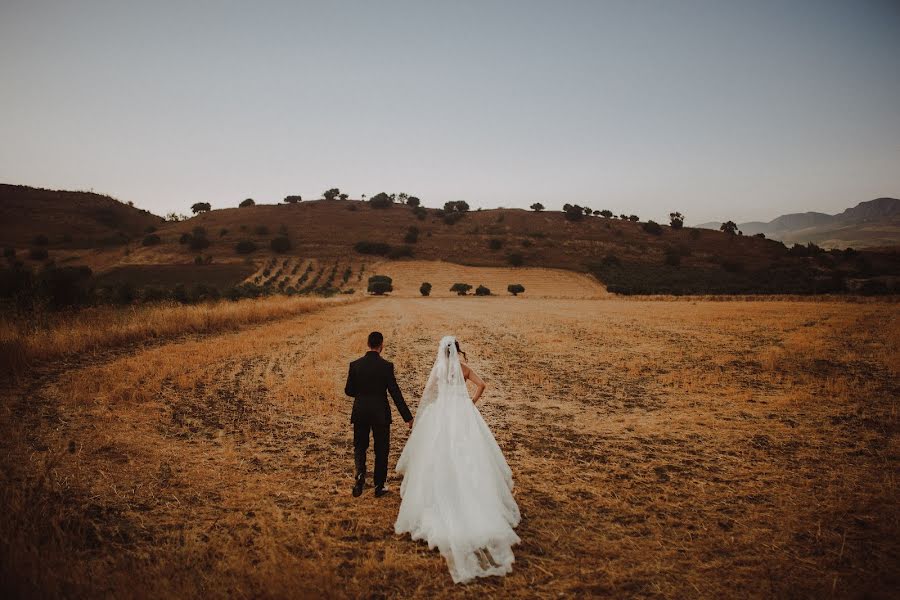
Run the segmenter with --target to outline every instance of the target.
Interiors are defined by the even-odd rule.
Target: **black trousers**
[[[374,483],[376,487],[383,486],[386,481],[388,466],[388,455],[390,432],[390,424],[372,424],[365,422],[363,423],[353,423],[354,431],[354,453],[357,478],[364,478],[366,471],[366,456],[369,443],[369,435],[371,431],[374,442],[375,465],[374,470]]]

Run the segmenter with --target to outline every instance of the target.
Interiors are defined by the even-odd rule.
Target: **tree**
[[[392,278],[384,275],[374,275],[369,277],[367,291],[375,295],[383,295],[386,293],[393,291],[392,284]]]
[[[640,220],[638,216],[636,215],[631,215],[627,218],[632,222],[637,222]]]
[[[199,202],[195,203],[191,206],[191,209],[194,214],[198,214],[203,212],[207,212],[211,210],[211,203]]]
[[[475,295],[478,296],[487,296],[491,295],[491,293],[490,289],[483,285],[479,285],[476,289],[475,291]]]
[[[737,226],[734,222],[729,220],[721,224],[720,230],[730,235],[735,235],[738,230]]]
[[[257,250],[257,246],[256,243],[250,240],[242,240],[237,243],[235,249],[238,254],[249,254]]]
[[[370,198],[369,203],[374,208],[388,208],[393,204],[393,200],[384,192],[380,192]]]
[[[406,202],[408,206],[415,208],[420,206],[421,202],[419,198],[414,196],[409,196]]]
[[[578,221],[582,220],[584,216],[583,208],[577,205],[565,204],[563,208],[564,213],[567,220],[574,221]]]
[[[588,208],[590,207],[585,206],[582,210],[583,210],[585,216],[590,216],[592,213],[592,209]]]
[[[525,293],[525,287],[520,284],[511,284],[507,286],[508,292],[515,296],[521,293]]]
[[[409,196],[405,193],[401,193],[398,195],[398,199],[401,204],[405,204],[406,203]]]
[[[173,212],[169,212],[165,217],[166,222],[178,222],[186,220],[187,218],[186,216]]]
[[[459,295],[462,296],[466,295],[468,291],[472,289],[472,285],[465,283],[454,283],[450,289],[451,292],[455,292]]]
[[[470,210],[470,206],[466,201],[462,200],[457,200],[455,201],[450,201],[445,203],[444,207],[444,211],[448,213],[465,213]]]
[[[628,215],[624,214],[620,214],[619,217],[619,219],[625,221],[629,220],[629,219]]]
[[[250,207],[255,205],[255,201],[251,198],[247,198],[239,204],[239,207]]]
[[[662,228],[659,224],[652,220],[650,220],[642,226],[645,231],[653,235],[661,235],[663,232]]]
[[[339,195],[339,199],[343,201],[345,201],[349,198],[348,194],[344,193],[342,193]]]
[[[684,216],[679,212],[673,212],[669,214],[670,218],[670,226],[674,229],[682,229],[684,222]]]
[[[340,190],[337,188],[333,188],[326,190],[323,194],[324,199],[328,200],[332,200],[340,195]]]
[[[613,213],[609,210],[608,209],[604,209],[599,212],[600,216],[604,217],[605,218],[611,218],[613,217]]]
[[[283,253],[288,251],[291,247],[290,241],[288,237],[284,235],[273,238],[271,241],[271,246],[272,250],[278,253]]]
[[[427,282],[423,282],[420,287],[420,294],[423,296],[430,296],[430,293],[433,285]]]
[[[545,207],[544,206],[543,204],[539,203],[535,203],[530,206],[530,207],[533,211],[538,212],[543,211]]]
[[[302,197],[299,195],[289,195],[285,197],[283,201],[286,203],[294,204],[302,201]]]

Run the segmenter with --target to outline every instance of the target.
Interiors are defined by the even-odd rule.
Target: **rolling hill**
[[[768,222],[748,222],[738,224],[739,229],[746,235],[762,234],[789,244],[805,244],[811,242],[826,248],[858,248],[896,246],[900,244],[900,200],[885,197],[863,202],[836,215],[817,212],[796,213],[783,215]],[[700,223],[697,227],[718,230],[721,222]]]
[[[47,234],[50,259],[58,264],[87,265],[105,282],[140,286],[205,284],[221,289],[241,283],[304,293],[346,290],[353,286],[340,278],[347,269],[364,289],[363,270],[371,274],[375,264],[385,274],[395,273],[404,293],[425,280],[414,271],[433,272],[436,264],[495,268],[488,287],[505,294],[505,284],[525,282],[502,280],[531,268],[591,274],[616,293],[807,293],[853,289],[861,279],[899,275],[897,253],[827,253],[790,250],[777,241],[695,228],[652,227],[645,223],[591,216],[572,221],[559,211],[536,212],[519,209],[474,210],[451,219],[439,209],[415,210],[399,203],[380,209],[358,200],[325,200],[213,210],[180,222],[169,222],[104,196],[74,192],[53,192],[6,185],[0,206],[5,216],[2,244],[24,251],[35,234]],[[543,295],[560,297],[599,293],[565,277],[547,277],[534,273]],[[122,243],[116,246],[103,245],[96,238],[113,230]],[[277,238],[286,238],[288,246],[275,253],[272,243]],[[548,290],[551,285],[562,286],[557,293]]]

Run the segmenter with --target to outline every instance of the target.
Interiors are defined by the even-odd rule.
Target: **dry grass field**
[[[46,363],[3,394],[0,578],[4,596],[133,597],[494,597],[605,596],[614,597],[892,597],[900,585],[897,400],[900,395],[900,329],[896,304],[832,302],[725,302],[510,298],[393,298],[336,304],[271,322]],[[408,400],[413,408],[442,334],[455,333],[489,387],[480,406],[512,468],[523,517],[512,575],[454,587],[441,557],[422,544],[392,535],[400,482],[391,474],[392,495],[376,500],[369,489],[359,500],[350,496],[352,470],[350,401],[341,394],[348,361],[360,354],[369,329],[382,330]],[[399,422],[393,427],[392,466],[407,436]]]

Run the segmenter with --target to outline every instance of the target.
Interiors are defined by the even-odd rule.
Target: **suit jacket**
[[[403,420],[409,422],[413,417],[405,402],[401,391],[396,381],[393,364],[382,358],[378,352],[368,351],[366,355],[350,363],[345,390],[345,394],[354,398],[351,419],[351,423],[388,424],[392,422],[391,413],[387,399],[387,393],[389,392]]]

